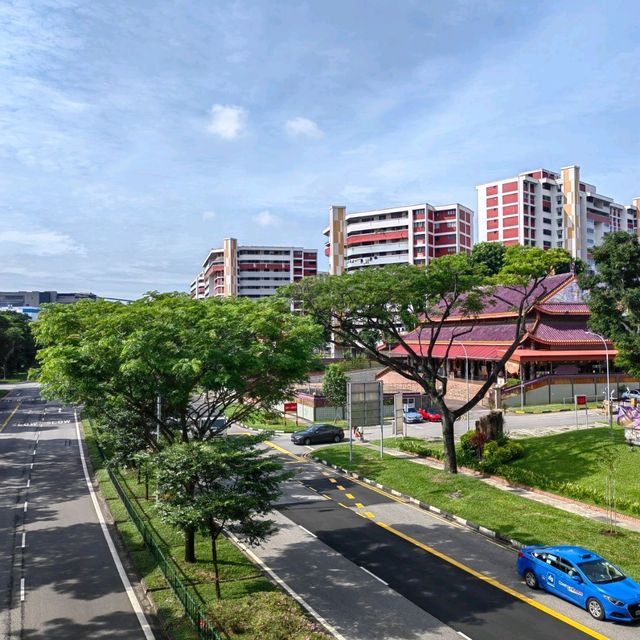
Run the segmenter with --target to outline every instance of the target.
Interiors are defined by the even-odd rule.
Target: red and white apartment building
[[[473,223],[473,210],[459,204],[435,206],[428,203],[411,205],[361,212],[347,213],[345,206],[331,206],[329,212],[329,226],[322,232],[329,238],[325,245],[325,255],[329,257],[329,274],[336,275],[364,268],[392,264],[408,264],[425,265],[433,258],[452,253],[470,252],[472,245]]]
[[[305,249],[298,247],[266,246],[239,246],[236,238],[226,238],[223,243],[223,247],[211,250],[202,265],[202,270],[191,283],[190,289],[192,298],[201,298],[235,296],[257,299],[273,295],[278,287],[297,281],[307,276],[317,275],[317,250]]]
[[[621,230],[640,235],[640,198],[635,198],[630,206],[616,203],[612,198],[598,193],[595,186],[581,181],[579,166],[569,166],[561,169],[560,173],[542,169],[521,173],[516,176],[476,186],[478,197],[478,241],[498,241],[507,246],[518,244],[547,248],[563,248],[593,267],[591,248],[600,244],[607,233]]]

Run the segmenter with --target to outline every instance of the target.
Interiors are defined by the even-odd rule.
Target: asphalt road
[[[286,436],[275,440],[283,455],[285,446],[295,452],[287,461],[287,467],[296,471],[296,478],[289,484],[279,505],[276,519],[282,529],[256,553],[343,637],[349,640],[448,638],[452,633],[475,640],[508,639],[519,640],[609,638],[617,640],[637,639],[640,628],[638,624],[626,625],[594,621],[586,611],[544,592],[529,590],[515,571],[516,552],[470,530],[423,511],[394,497],[301,458],[311,447],[297,447],[286,440]]]
[[[66,640],[78,638],[153,639],[143,614],[136,614],[104,535],[83,472],[73,410],[40,400],[37,387],[19,386],[0,402],[0,637],[25,640]]]

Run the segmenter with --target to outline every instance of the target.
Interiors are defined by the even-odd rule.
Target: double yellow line
[[[425,544],[385,523],[377,520],[372,520],[377,525],[394,535],[410,543],[426,552],[447,562],[452,565],[539,610],[598,640],[609,640],[607,636],[601,634],[528,597],[488,576]],[[386,497],[396,502],[410,506],[407,502],[383,490],[369,485],[354,478],[347,478],[362,487]],[[309,461],[299,457],[280,446],[270,441],[266,441],[267,445],[301,462]],[[333,500],[329,495],[327,497]]]

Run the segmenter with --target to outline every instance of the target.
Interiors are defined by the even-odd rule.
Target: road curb
[[[516,540],[471,521],[439,508],[421,501],[413,497],[376,482],[370,479],[328,462],[316,456],[312,456],[312,460],[331,468],[345,476],[354,478],[402,499],[409,503],[416,506],[424,511],[434,513],[446,519],[456,523],[513,549],[518,550],[525,546],[522,542]]]

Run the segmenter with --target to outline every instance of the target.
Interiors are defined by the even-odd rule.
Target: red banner
[[[297,403],[295,402],[285,402],[284,405],[284,412],[286,413],[288,412],[297,413]]]

